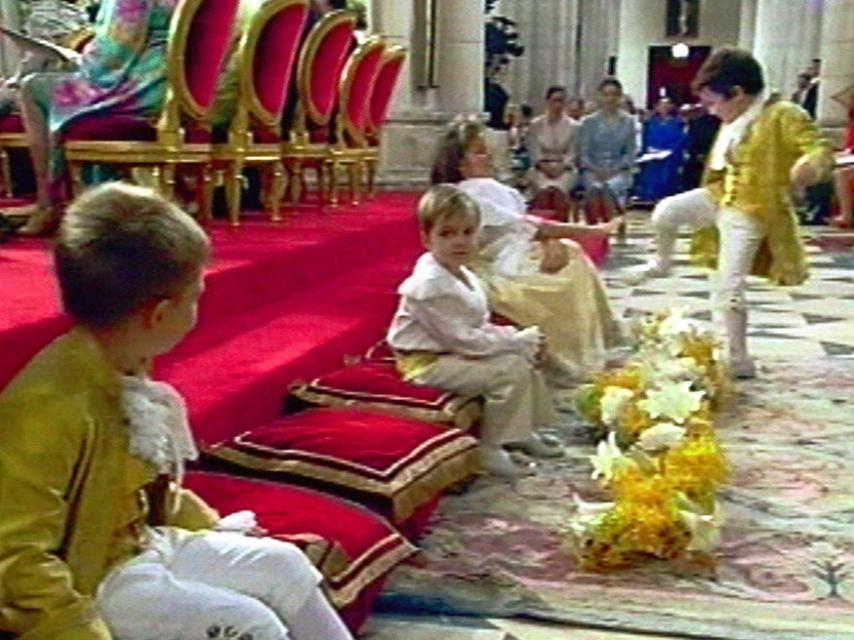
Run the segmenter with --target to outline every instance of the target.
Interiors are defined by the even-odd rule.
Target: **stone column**
[[[483,6],[481,0],[435,0],[436,54],[436,88],[429,88],[418,85],[411,68],[413,47],[422,45],[424,39],[414,35],[426,32],[427,24],[416,23],[416,15],[425,15],[416,11],[416,2],[422,6],[430,0],[371,0],[371,22],[373,32],[386,36],[392,42],[408,48],[410,53],[389,118],[382,131],[381,152],[378,179],[380,185],[396,188],[414,188],[423,186],[427,183],[437,141],[454,115],[458,113],[483,112],[483,53],[484,23]]]
[[[821,82],[819,86],[818,121],[824,127],[832,128],[848,126],[848,115],[843,107],[830,97],[854,83],[854,0],[824,0],[824,17],[821,38],[820,57],[822,61],[821,74]]]
[[[20,57],[18,47],[7,38],[3,36],[0,40],[0,75],[9,76],[15,73],[18,67],[18,62]],[[15,29],[21,29],[21,23],[20,2],[17,0],[0,0],[0,22],[9,27]]]
[[[797,74],[808,66],[812,59],[819,56],[825,0],[807,0],[796,2],[788,0],[758,0],[756,14],[753,52],[765,67],[768,84],[773,88],[781,91],[787,99],[796,88]]]
[[[757,0],[741,0],[738,47],[750,51],[754,50],[754,45],[756,25]]]

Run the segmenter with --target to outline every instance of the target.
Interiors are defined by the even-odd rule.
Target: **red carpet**
[[[396,303],[395,287],[407,274],[420,250],[414,219],[415,194],[385,194],[375,201],[334,210],[304,212],[280,225],[252,218],[236,230],[216,221],[210,228],[215,257],[208,271],[207,286],[197,328],[177,350],[157,363],[156,375],[176,385],[188,398],[194,430],[200,442],[210,443],[277,415],[286,386],[298,378],[309,378],[341,365],[343,354],[359,354],[382,336]],[[0,385],[4,384],[34,353],[69,324],[59,311],[46,242],[35,240],[15,240],[0,247]]]

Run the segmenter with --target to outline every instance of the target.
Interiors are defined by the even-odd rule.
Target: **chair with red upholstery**
[[[211,160],[213,147],[208,117],[214,100],[217,83],[234,29],[238,0],[181,0],[172,17],[166,58],[167,90],[163,109],[156,123],[144,118],[124,115],[101,115],[81,118],[70,126],[62,138],[74,190],[82,189],[82,166],[88,163],[151,167],[156,182],[168,196],[173,195],[176,169],[183,165],[193,165],[200,172],[199,189],[202,211],[209,216],[212,188]]]
[[[389,113],[396,86],[401,75],[406,57],[406,48],[399,46],[391,46],[386,49],[381,60],[370,99],[366,125],[366,138],[367,144],[361,155],[366,168],[368,193],[371,198],[376,196],[375,183],[375,175],[379,157],[380,133]]]
[[[339,105],[336,120],[336,137],[329,154],[330,200],[337,203],[338,197],[337,175],[341,167],[347,167],[349,175],[351,204],[359,204],[364,158],[364,151],[367,147],[367,128],[370,100],[385,49],[385,44],[380,37],[372,37],[359,46],[351,55],[344,69],[339,88]]]
[[[318,183],[321,199],[325,201],[330,143],[330,127],[337,102],[338,85],[342,70],[352,46],[355,27],[355,16],[345,11],[334,11],[327,14],[315,24],[303,44],[297,69],[297,87],[298,101],[288,139],[283,145],[284,160],[289,171],[292,204],[298,204],[304,190],[304,168],[309,165],[317,171]]]
[[[214,145],[214,164],[226,166],[225,185],[229,216],[232,225],[239,225],[242,185],[242,171],[245,166],[260,165],[269,170],[269,185],[267,204],[273,221],[279,221],[280,204],[285,192],[286,180],[282,158],[280,123],[292,74],[300,44],[302,32],[308,16],[308,0],[268,0],[260,6],[243,35],[237,49],[237,72],[240,79],[236,111],[227,132],[227,142]]]
[[[10,162],[8,150],[27,150],[29,145],[26,137],[22,117],[18,114],[8,114],[0,118],[0,194],[9,197],[13,196],[13,189]]]
[[[223,515],[243,510],[255,511],[259,525],[272,537],[288,541],[300,547],[325,577],[324,588],[331,603],[340,610],[342,619],[354,632],[364,622],[389,571],[418,551],[383,518],[360,506],[318,491],[289,485],[208,472],[189,472],[184,480],[184,485],[195,492]]]

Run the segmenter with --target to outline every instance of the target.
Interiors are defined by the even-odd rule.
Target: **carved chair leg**
[[[72,196],[76,198],[78,196],[83,192],[85,187],[83,177],[83,164],[76,162],[68,162],[68,171],[70,179]]]
[[[338,182],[338,176],[340,165],[338,161],[333,159],[329,164],[330,175],[329,194],[329,206],[333,208],[337,207],[339,203]]]
[[[303,169],[302,162],[296,161],[293,165],[293,170],[291,176],[291,182],[290,186],[291,190],[291,204],[295,207],[298,205],[302,195],[302,182],[303,178],[302,173]]]
[[[225,181],[225,187],[229,221],[232,226],[239,226],[240,222],[239,218],[240,216],[242,181],[243,161],[239,159],[231,162],[226,172]]]
[[[175,195],[176,173],[177,167],[174,163],[168,162],[163,165],[161,180],[161,187],[163,195],[169,200],[174,201],[175,199]]]
[[[212,220],[213,216],[212,207],[214,186],[213,173],[213,169],[210,163],[204,163],[199,165],[199,181],[197,185],[197,196],[199,203],[199,219],[205,222]]]
[[[0,147],[0,180],[2,180],[2,185],[0,185],[0,193],[9,197],[13,196],[13,187],[12,183],[10,162],[7,150],[4,147]]]
[[[286,187],[286,176],[283,164],[280,160],[272,164],[272,179],[269,191],[269,200],[271,221],[276,222],[281,221],[280,210],[282,201]]]
[[[376,187],[375,183],[376,163],[373,159],[367,159],[365,162],[366,168],[368,197],[372,200],[376,198]]]
[[[350,203],[355,206],[359,204],[359,188],[357,183],[358,177],[357,168],[355,163],[348,163],[347,169],[349,184]]]

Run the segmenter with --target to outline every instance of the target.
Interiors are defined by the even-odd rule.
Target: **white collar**
[[[171,474],[180,480],[183,475],[185,461],[198,459],[198,451],[194,443],[188,422],[186,406],[180,394],[169,384],[135,376],[121,376],[121,404],[128,433],[130,454],[149,463],[160,473]]]
[[[745,135],[749,127],[760,115],[771,93],[766,88],[757,96],[746,110],[734,120],[721,126],[710,154],[709,167],[715,170],[723,170],[726,166],[727,160],[726,155]]]

